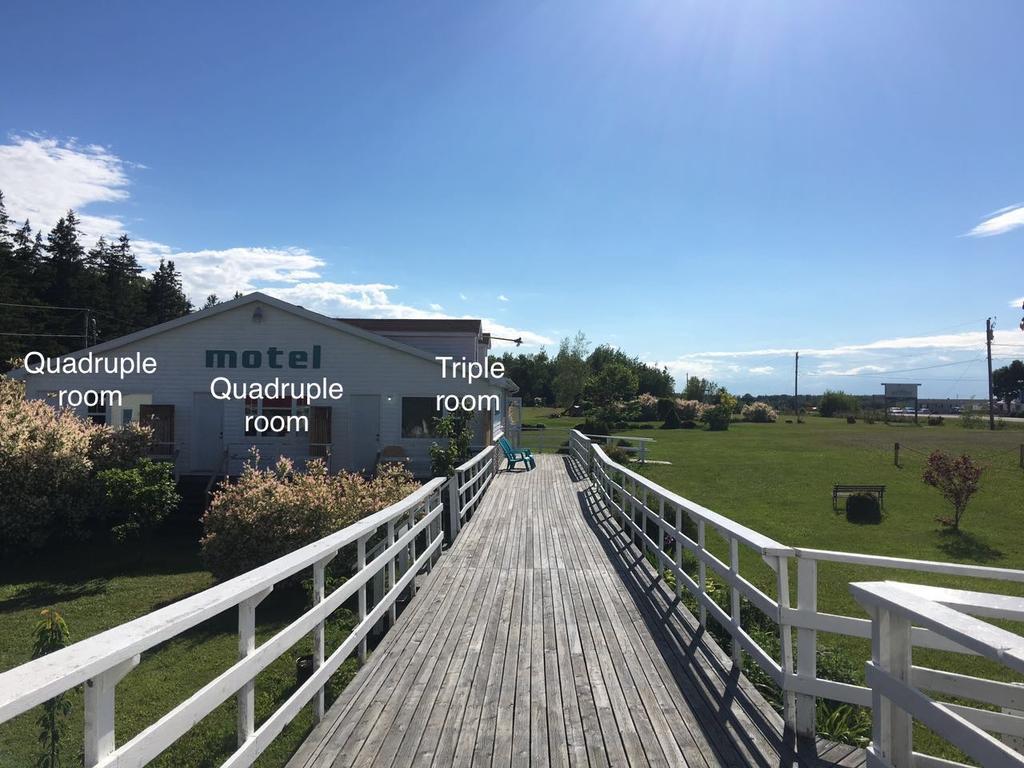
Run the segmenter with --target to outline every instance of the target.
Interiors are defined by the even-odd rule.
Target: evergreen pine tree
[[[192,311],[192,306],[183,291],[180,275],[176,270],[173,261],[165,261],[161,259],[158,269],[154,273],[148,286],[147,301],[147,310],[149,322],[153,324],[161,323],[187,314]]]
[[[86,256],[85,251],[79,240],[78,221],[73,210],[69,210],[67,215],[59,220],[47,237],[44,278],[41,298],[47,303],[59,307],[82,306],[80,294],[84,277],[86,273]]]
[[[150,324],[146,317],[146,299],[147,281],[142,276],[143,271],[132,251],[128,235],[122,234],[116,243],[109,245],[105,250],[99,265],[99,279],[102,290],[102,309],[110,315],[103,320],[100,335],[103,339],[114,338],[145,327]]]

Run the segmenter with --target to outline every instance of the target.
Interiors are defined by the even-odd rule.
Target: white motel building
[[[429,450],[438,396],[456,396],[461,404],[474,404],[476,445],[489,445],[501,431],[515,385],[505,377],[451,377],[451,362],[485,363],[491,343],[479,320],[397,320],[335,319],[257,292],[93,347],[43,362],[37,354],[10,375],[26,383],[26,396],[72,407],[83,416],[117,427],[134,421],[154,428],[154,454],[174,461],[177,475],[237,475],[252,446],[258,449],[265,465],[283,454],[301,463],[311,457],[323,457],[332,468],[371,472],[382,457],[405,461],[417,477],[429,474]],[[445,378],[439,356],[448,358]]]

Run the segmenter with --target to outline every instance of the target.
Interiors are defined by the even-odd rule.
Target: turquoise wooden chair
[[[501,448],[507,461],[506,470],[512,470],[516,464],[521,462],[528,471],[534,469],[536,464],[531,451],[528,449],[515,449],[503,435],[498,441]]]

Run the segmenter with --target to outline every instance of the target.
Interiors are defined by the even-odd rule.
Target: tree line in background
[[[519,386],[519,394],[525,404],[556,405],[565,409],[585,401],[602,404],[628,400],[645,393],[658,397],[670,397],[676,384],[666,368],[658,368],[609,345],[600,345],[590,352],[590,345],[583,332],[578,332],[575,337],[562,339],[557,353],[553,358],[545,349],[533,354],[505,352],[500,359],[508,376]]]
[[[12,360],[23,357],[27,351],[37,350],[48,356],[60,355],[100,341],[110,339],[188,314],[192,309],[173,261],[162,261],[151,276],[146,276],[135,255],[129,237],[123,234],[114,242],[102,237],[88,250],[79,229],[79,219],[71,209],[46,235],[32,229],[29,220],[18,226],[7,214],[0,191],[0,371],[10,370]]]

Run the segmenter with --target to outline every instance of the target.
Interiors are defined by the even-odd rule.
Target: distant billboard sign
[[[913,399],[917,398],[920,384],[908,383],[884,383],[885,395],[886,399]]]

